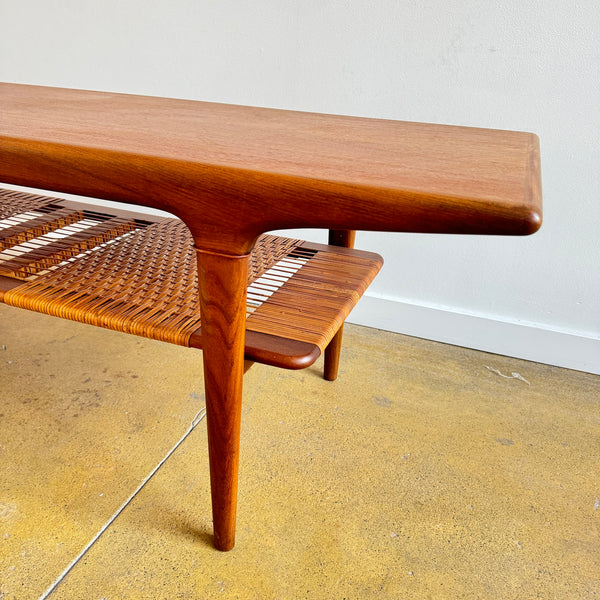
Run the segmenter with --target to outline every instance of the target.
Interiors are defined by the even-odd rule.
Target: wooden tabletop
[[[216,251],[244,253],[259,233],[277,228],[314,227],[450,233],[506,234],[521,235],[535,232],[541,224],[541,195],[538,139],[534,134],[526,133],[308,113],[180,100],[0,83],[0,181],[138,204],[169,210],[184,219],[200,243]]]

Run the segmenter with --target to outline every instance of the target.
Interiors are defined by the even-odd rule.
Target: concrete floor
[[[246,375],[237,546],[230,554],[212,550],[206,436],[203,422],[188,437],[48,596],[52,600],[244,598],[261,599],[465,598],[576,599],[600,597],[600,377],[353,326],[348,326],[340,377],[334,384],[320,379],[321,364],[301,372],[288,372],[257,365]],[[198,352],[0,306],[0,600],[38,599],[44,594],[186,432],[203,403],[201,357]]]

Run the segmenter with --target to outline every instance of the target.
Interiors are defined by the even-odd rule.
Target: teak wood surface
[[[541,217],[538,140],[534,134],[482,129],[316,114],[190,101],[7,84],[0,85],[0,181],[156,207],[173,213],[184,220],[202,247],[229,254],[246,254],[259,233],[274,229],[308,227],[442,233],[528,234],[539,228]]]
[[[244,367],[244,307],[246,257],[260,234],[273,229],[311,227],[332,229],[444,233],[527,235],[541,226],[541,194],[538,138],[533,134],[516,132],[328,115],[170,99],[0,83],[0,181],[15,184],[154,207],[178,215],[191,230],[198,253],[207,408],[215,546],[223,551],[234,547],[241,396]],[[337,363],[330,362],[328,378],[335,378]],[[342,233],[333,243],[351,245]],[[339,348],[341,332],[333,345]]]

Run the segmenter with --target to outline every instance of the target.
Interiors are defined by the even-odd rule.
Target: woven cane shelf
[[[173,218],[164,219],[22,192],[0,190],[0,299],[7,304],[98,326],[191,347],[201,348],[201,327],[196,259],[192,236],[183,222]],[[264,234],[258,240],[248,265],[246,359],[291,368],[302,367],[314,361],[326,347],[380,268],[382,261],[376,254]]]

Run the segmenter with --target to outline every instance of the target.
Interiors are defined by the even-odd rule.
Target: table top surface
[[[121,187],[123,200],[174,210],[170,198],[178,189],[185,197],[186,189],[196,193],[204,185],[216,199],[220,185],[227,205],[229,195],[247,201],[250,210],[275,207],[272,226],[322,226],[321,220],[300,214],[318,210],[328,206],[335,225],[351,225],[355,228],[416,231],[476,233],[528,234],[536,230],[542,221],[538,137],[529,133],[319,114],[183,100],[0,83],[0,158],[5,159],[0,171],[2,181],[118,200]],[[152,183],[162,189],[165,200],[142,201]],[[67,172],[65,162],[77,162],[79,171],[85,173],[78,183],[74,168]],[[488,224],[481,229],[468,224],[477,216]],[[144,186],[125,185],[133,176],[146,182]],[[299,213],[293,218],[277,217],[287,211]],[[378,212],[377,218],[368,217],[367,212]],[[95,181],[89,170],[96,169]]]

